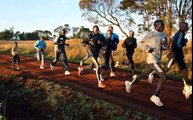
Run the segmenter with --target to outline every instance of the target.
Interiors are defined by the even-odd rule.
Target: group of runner
[[[153,78],[153,74],[157,73],[160,78],[156,89],[154,94],[149,98],[153,103],[158,106],[164,106],[160,99],[159,95],[162,88],[167,78],[166,73],[171,67],[174,63],[178,64],[180,72],[182,73],[182,77],[185,84],[184,86],[183,93],[187,99],[192,93],[192,81],[188,79],[188,70],[184,61],[183,48],[185,45],[186,47],[187,39],[185,38],[185,34],[188,29],[188,24],[185,22],[179,22],[179,29],[173,38],[171,47],[167,56],[168,60],[168,64],[164,67],[161,66],[162,50],[165,50],[169,48],[166,34],[164,32],[164,22],[161,20],[156,20],[154,23],[154,31],[149,32],[137,45],[137,41],[134,35],[134,31],[130,30],[129,33],[130,36],[124,40],[122,46],[126,51],[126,55],[131,66],[132,76],[133,74],[133,80],[131,81],[126,80],[125,83],[126,90],[129,94],[131,92],[131,88],[134,83],[148,77],[149,75],[149,82],[152,83]],[[110,77],[116,76],[115,72],[115,68],[114,61],[112,53],[117,50],[117,46],[119,43],[119,36],[113,32],[113,27],[109,26],[107,31],[105,34],[101,34],[98,26],[95,25],[90,33],[88,33],[88,37],[83,39],[81,45],[87,48],[87,53],[85,57],[80,61],[80,65],[78,68],[78,74],[80,77],[83,71],[89,69],[93,69],[95,70],[99,88],[105,88],[106,86],[101,70],[107,71],[109,68],[110,72]],[[64,64],[65,75],[70,75],[67,57],[65,49],[65,45],[66,46],[70,45],[65,43],[67,39],[65,35],[67,30],[63,29],[58,36],[55,37],[54,42],[55,59],[50,63],[50,69],[53,71],[56,64],[59,58],[62,53],[62,60]],[[139,75],[135,75],[134,62],[132,57],[137,46],[138,46],[144,50],[148,53],[147,60],[147,64],[145,70]],[[44,69],[44,51],[46,48],[46,44],[42,35],[39,40],[35,43],[34,47],[38,50],[36,56],[38,61],[40,61],[40,69]],[[12,51],[13,58],[12,63],[12,68],[13,70],[16,63],[18,65],[16,69],[20,69],[19,66],[20,61],[18,47],[17,42],[15,42]],[[90,57],[92,61],[89,66],[83,67],[83,63]],[[99,63],[99,58],[104,61],[104,65]]]

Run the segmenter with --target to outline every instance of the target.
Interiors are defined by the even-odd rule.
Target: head
[[[108,26],[108,30],[111,30],[113,33],[113,26],[109,25],[111,26]]]
[[[17,46],[17,42],[14,42],[14,45]]]
[[[96,24],[94,27],[93,25],[93,32],[94,34],[98,34],[99,32],[99,28]]]
[[[40,40],[44,40],[44,37],[42,36],[40,36]]]
[[[185,32],[188,31],[188,23],[186,22],[180,22],[179,25],[179,29],[180,29]]]
[[[163,32],[164,30],[164,21],[162,20],[156,20],[154,23],[154,28],[159,32]]]
[[[65,35],[66,34],[66,30],[64,28],[60,33],[60,35]]]
[[[113,31],[109,30],[107,32],[107,38],[111,38],[112,36],[112,32]]]
[[[129,31],[129,36],[133,38],[134,36],[134,31],[132,30]]]

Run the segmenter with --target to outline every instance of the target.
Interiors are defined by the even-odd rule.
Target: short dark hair
[[[17,45],[17,42],[14,42],[15,45]]]
[[[164,21],[162,20],[156,20],[154,23],[154,28],[158,27],[157,26],[161,24],[162,25],[164,25]]]
[[[107,26],[110,27],[113,31],[113,26],[111,25]]]
[[[179,25],[180,30],[183,26],[184,24],[187,29],[188,27],[188,23],[186,22],[180,22]]]
[[[44,39],[45,39],[44,36],[40,36],[40,40],[41,38]]]
[[[62,31],[60,32],[66,33],[67,32],[66,29],[62,29]]]
[[[109,32],[112,34],[113,33],[112,30],[107,30],[107,34]]]
[[[100,28],[96,25],[93,26],[93,29],[96,28],[97,28],[98,31],[99,29]]]

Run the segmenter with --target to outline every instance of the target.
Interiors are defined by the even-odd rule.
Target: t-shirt
[[[60,35],[57,37],[56,38],[54,41],[54,43],[61,43],[63,44],[55,45],[55,50],[62,52],[65,50],[65,45],[66,37],[62,35]]]

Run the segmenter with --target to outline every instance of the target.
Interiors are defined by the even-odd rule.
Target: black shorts
[[[20,59],[19,55],[15,55],[14,57],[13,55],[12,62],[13,64],[20,63]]]

